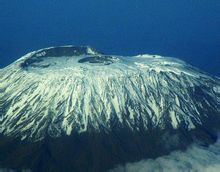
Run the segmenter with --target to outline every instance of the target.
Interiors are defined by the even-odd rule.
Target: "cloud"
[[[160,157],[154,160],[153,159],[143,160],[140,161],[135,163],[128,163],[124,166],[120,165],[114,169],[110,170],[110,172],[186,172],[184,171],[191,172],[219,172],[220,170],[220,137],[217,142],[213,145],[211,145],[208,147],[203,147],[198,145],[194,145],[188,148],[185,152],[177,151],[173,152],[169,155]]]
[[[215,144],[208,146],[210,147],[205,147],[197,145],[193,145],[188,148],[185,152],[179,151],[175,151],[173,152],[169,155],[160,157],[154,160],[154,159],[141,160],[141,161],[134,163],[128,163],[124,166],[120,165],[114,169],[113,169],[108,172],[187,172],[219,172],[220,170],[220,136],[218,140]],[[0,172],[17,172],[16,170],[8,169],[1,169],[0,167]],[[22,172],[31,172],[31,170],[24,169]]]

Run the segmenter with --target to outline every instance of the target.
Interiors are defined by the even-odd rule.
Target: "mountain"
[[[0,70],[0,167],[14,169],[29,169],[33,171],[105,171],[120,163],[132,162],[145,158],[155,158],[177,149],[184,149],[193,142],[207,145],[216,142],[216,132],[220,127],[220,79],[209,75],[178,59],[147,54],[134,56],[126,56],[106,55],[97,51],[90,47],[76,46],[63,46],[61,47],[51,47],[29,53],[8,66]]]

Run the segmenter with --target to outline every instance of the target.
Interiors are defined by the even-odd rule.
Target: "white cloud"
[[[196,145],[194,145],[189,148],[184,152],[178,151],[173,152],[169,155],[160,157],[154,160],[152,159],[144,160],[134,163],[128,163],[124,166],[119,166],[116,168],[112,170],[109,171],[112,172],[187,172],[219,172],[220,170],[220,137],[217,142],[215,144],[208,147],[204,147]]]
[[[210,145],[209,147],[204,147],[196,145],[194,145],[188,148],[185,152],[179,151],[175,151],[173,152],[169,155],[160,157],[154,160],[152,159],[142,160],[138,162],[134,163],[128,163],[124,166],[121,165],[116,168],[109,171],[110,172],[220,172],[220,136],[218,140],[214,145]],[[16,172],[15,170],[9,169],[1,169],[0,167],[0,172]],[[32,172],[29,170],[22,170],[22,172]]]

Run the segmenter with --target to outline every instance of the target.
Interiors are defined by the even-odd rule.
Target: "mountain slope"
[[[22,149],[28,152],[25,156],[33,156],[34,152],[29,148],[34,146],[33,150],[38,150],[39,155],[34,155],[39,158],[35,166],[31,166],[32,169],[38,169],[41,157],[49,159],[53,165],[45,164],[45,168],[40,171],[48,171],[58,161],[59,151],[71,158],[64,162],[67,172],[72,168],[82,171],[76,164],[87,163],[90,158],[95,164],[86,164],[91,171],[102,171],[122,162],[133,161],[145,157],[155,157],[161,154],[167,153],[171,150],[184,148],[194,140],[199,140],[205,143],[211,143],[215,140],[212,132],[219,127],[218,123],[220,118],[220,80],[209,76],[195,68],[178,59],[151,55],[141,55],[130,57],[104,55],[89,47],[64,46],[39,50],[28,54],[0,71],[0,131],[3,142],[0,146],[3,154],[9,156],[7,162],[1,160],[6,164],[15,164],[16,168],[24,166],[11,159]],[[17,151],[6,154],[3,150],[11,144],[15,145]],[[66,145],[69,149],[61,148],[60,144]],[[68,151],[75,153],[78,148],[78,153],[69,155]],[[99,162],[103,163],[103,167],[98,167]],[[29,160],[23,160],[26,164],[30,164]],[[77,160],[81,156],[80,163]],[[58,170],[65,167],[57,167]],[[92,157],[97,154],[98,158]],[[58,151],[54,147],[59,147]]]

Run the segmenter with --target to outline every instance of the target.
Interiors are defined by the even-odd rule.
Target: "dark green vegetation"
[[[19,139],[14,139],[0,135],[0,167],[8,168],[17,170],[22,169],[30,169],[35,172],[88,172],[102,172],[112,168],[119,164],[123,164],[128,162],[132,162],[140,160],[144,158],[155,158],[162,155],[168,154],[170,151],[178,149],[182,150],[186,149],[188,145],[195,142],[206,146],[215,142],[217,138],[211,128],[218,125],[220,121],[218,120],[212,120],[212,122],[204,125],[204,128],[200,128],[188,132],[183,129],[175,130],[171,129],[161,130],[155,130],[132,132],[131,130],[123,128],[113,129],[112,133],[91,133],[77,134],[75,133],[70,136],[63,136],[56,138],[46,137],[44,140],[36,142],[22,141]]]

